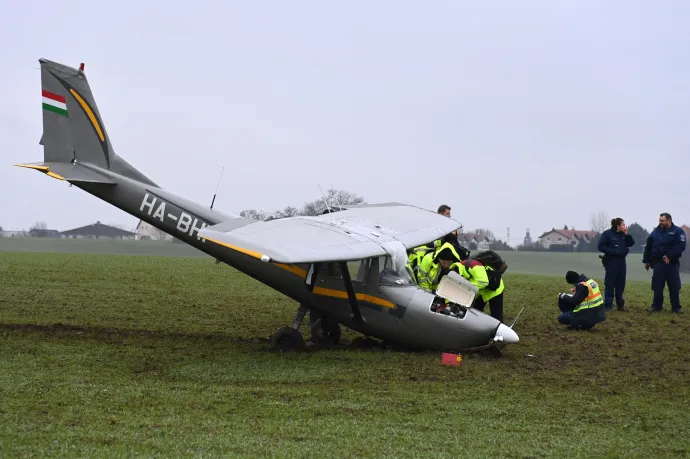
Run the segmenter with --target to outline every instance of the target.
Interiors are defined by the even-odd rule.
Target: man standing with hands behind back
[[[605,255],[601,256],[605,271],[605,283],[604,310],[608,312],[612,310],[614,295],[618,311],[627,311],[623,295],[625,288],[627,267],[626,264],[626,256],[628,255],[629,249],[634,243],[632,236],[628,234],[628,229],[622,218],[615,218],[611,220],[611,228],[602,233],[598,243],[598,250]]]
[[[686,235],[682,229],[673,224],[671,215],[667,213],[661,213],[659,219],[659,224],[650,234],[647,239],[642,261],[645,265],[646,270],[653,268],[652,283],[652,288],[654,292],[653,302],[649,311],[654,312],[661,311],[663,306],[663,291],[666,283],[668,286],[672,312],[678,313],[682,312],[679,295],[681,285],[679,260],[686,247]]]

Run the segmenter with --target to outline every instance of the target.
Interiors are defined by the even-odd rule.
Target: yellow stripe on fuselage
[[[258,252],[246,249],[219,241],[206,237],[204,239],[212,242],[217,244],[231,249],[255,258],[261,259],[263,255]]]
[[[211,238],[205,237],[204,239],[239,252],[250,256],[257,259],[261,259],[262,255],[261,253],[222,242]],[[279,263],[275,263],[274,265],[286,270],[300,277],[305,278],[307,274],[307,271],[296,266]]]
[[[358,300],[363,301],[382,306],[389,308],[394,308],[394,304],[391,302],[368,294],[360,293],[356,293],[355,295]],[[339,290],[320,287],[314,287],[313,293],[317,295],[334,297],[338,298],[347,299],[348,295],[346,291]]]
[[[305,279],[307,275],[307,271],[303,269],[296,266],[284,264],[282,263],[275,263],[275,265],[292,273]]]

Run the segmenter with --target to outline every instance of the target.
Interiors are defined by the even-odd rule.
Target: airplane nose
[[[504,324],[500,324],[498,328],[496,333],[496,337],[502,336],[504,342],[510,344],[514,344],[519,342],[519,338],[517,334],[511,328]]]

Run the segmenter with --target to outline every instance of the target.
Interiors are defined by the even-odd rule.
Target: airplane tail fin
[[[70,181],[80,181],[115,184],[116,180],[111,175],[103,172],[108,171],[148,184],[155,185],[152,181],[124,160],[116,155],[114,151],[82,65],[77,69],[45,59],[39,59],[41,75],[43,130],[43,134],[39,143],[44,147],[44,163],[18,164],[17,166],[33,168],[52,176]]]

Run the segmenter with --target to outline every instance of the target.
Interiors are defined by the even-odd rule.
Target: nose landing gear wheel
[[[316,344],[326,346],[331,346],[339,343],[341,335],[341,329],[339,324],[335,321],[327,317],[322,317],[315,321],[311,328],[311,340]]]

